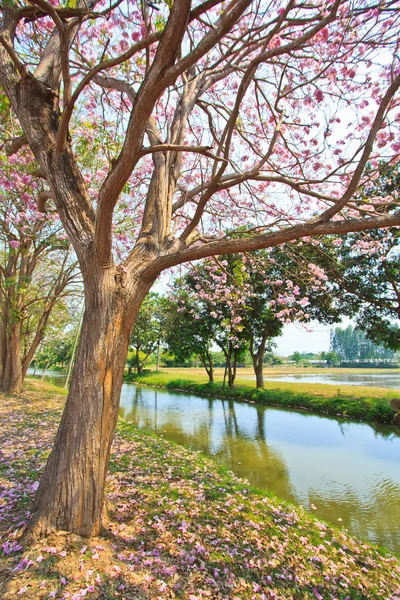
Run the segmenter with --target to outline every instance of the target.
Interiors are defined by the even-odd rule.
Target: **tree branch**
[[[151,277],[167,268],[188,262],[216,255],[244,252],[268,248],[305,237],[316,236],[328,234],[339,235],[347,233],[400,226],[400,213],[394,215],[360,220],[355,219],[331,221],[324,223],[307,223],[290,227],[264,235],[260,235],[247,238],[223,239],[216,239],[209,242],[183,249],[180,245],[176,252],[162,256],[158,259],[144,271],[144,275]]]
[[[159,44],[152,64],[135,98],[129,122],[123,147],[113,169],[109,173],[102,185],[99,195],[96,225],[95,248],[102,262],[107,263],[111,258],[111,236],[112,216],[115,204],[138,159],[138,155],[141,149],[144,133],[155,103],[165,88],[165,84],[162,76],[175,61],[178,54],[181,43],[189,18],[190,4],[189,0],[175,0],[166,26]]]
[[[25,134],[22,134],[22,135],[10,141],[5,144],[5,149],[7,156],[11,156],[15,154],[23,147],[28,144],[27,138],[26,138]]]
[[[196,153],[201,154],[210,158],[216,161],[228,162],[227,160],[212,153],[210,150],[213,146],[192,146],[169,144],[161,144],[142,149],[139,154],[139,158],[146,155],[151,154],[155,152],[185,152]]]

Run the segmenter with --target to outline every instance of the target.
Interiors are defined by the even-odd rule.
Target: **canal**
[[[249,404],[243,402],[203,398],[191,395],[124,384],[121,398],[121,416],[142,428],[153,431],[167,439],[210,456],[219,463],[228,466],[237,476],[247,479],[251,485],[274,492],[277,496],[301,505],[321,518],[346,529],[354,536],[386,547],[400,554],[400,428],[387,425],[371,425],[324,417],[313,414]]]

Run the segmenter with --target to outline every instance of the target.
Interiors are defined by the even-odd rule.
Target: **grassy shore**
[[[295,599],[301,600],[322,599],[398,599],[400,591],[400,566],[397,560],[321,522],[304,511],[251,488],[247,483],[216,467],[213,463],[197,454],[140,431],[126,422],[120,421],[113,449],[107,487],[109,518],[106,531],[102,537],[88,540],[64,532],[27,546],[18,535],[27,518],[40,473],[48,453],[65,397],[60,390],[41,382],[31,381],[26,392],[19,396],[0,396],[0,596],[3,600],[49,598],[77,600],[81,598],[135,600],[177,598],[196,600],[203,598],[240,600]]]
[[[265,379],[265,389],[256,391],[254,381],[240,376],[234,388],[222,387],[222,374],[217,374],[215,384],[208,383],[207,377],[193,370],[189,373],[184,369],[173,369],[159,372],[149,371],[145,372],[141,375],[133,374],[126,374],[125,380],[142,384],[214,397],[227,397],[249,402],[256,402],[268,405],[307,410],[322,414],[345,417],[350,419],[384,423],[394,423],[395,414],[390,405],[390,398],[400,395],[397,390],[384,389],[360,386],[339,386],[309,383],[294,383],[275,381]]]

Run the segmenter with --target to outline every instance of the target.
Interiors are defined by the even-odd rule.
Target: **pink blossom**
[[[324,94],[323,93],[320,89],[316,89],[313,95],[315,100],[319,103],[321,103],[322,102],[324,98]]]

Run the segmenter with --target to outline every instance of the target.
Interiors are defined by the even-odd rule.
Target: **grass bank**
[[[31,380],[28,390],[19,396],[0,396],[0,596],[3,600],[49,598],[77,600],[86,596],[93,599],[160,600],[171,598],[198,600],[203,598],[241,600],[293,599],[298,600],[358,599],[397,600],[400,589],[400,566],[397,560],[321,522],[298,507],[294,507],[256,490],[197,454],[140,431],[127,422],[120,422],[113,447],[107,486],[107,499],[110,517],[104,536],[89,540],[65,533],[44,539],[28,547],[21,542],[19,532],[26,519],[44,462],[48,454],[65,397],[54,387]]]
[[[174,369],[174,373],[145,371],[142,375],[132,374],[125,374],[125,381],[175,390],[179,390],[206,396],[222,398],[233,398],[239,400],[289,408],[307,410],[322,414],[345,417],[350,419],[384,423],[394,423],[395,414],[390,405],[390,399],[399,395],[399,391],[359,386],[346,386],[342,385],[338,387],[331,385],[303,383],[293,383],[265,380],[265,389],[256,391],[254,381],[242,379],[231,389],[227,387],[224,389],[221,381],[211,384],[207,382],[207,378],[199,374],[191,374],[186,377],[183,369],[180,373]]]

